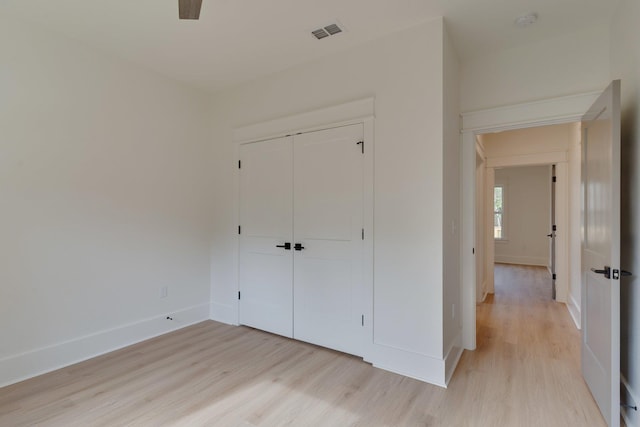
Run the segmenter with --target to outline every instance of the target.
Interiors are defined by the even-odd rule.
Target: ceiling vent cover
[[[327,37],[341,33],[343,30],[337,23],[333,23],[322,28],[317,29],[311,32],[314,37],[319,40]]]
[[[322,39],[326,37],[329,37],[329,33],[328,33],[322,28],[312,31],[312,35],[318,39],[318,40]]]

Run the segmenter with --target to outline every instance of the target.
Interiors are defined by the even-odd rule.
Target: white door
[[[240,146],[240,217],[239,286],[239,320],[241,324],[289,337],[293,335],[293,261],[292,250],[285,245],[292,242],[292,161],[292,137],[286,137],[268,141],[246,144]]]
[[[557,300],[556,283],[556,213],[556,165],[552,165],[551,201],[551,227],[550,234],[546,235],[551,238],[550,247],[550,261],[552,278],[552,299]]]
[[[583,118],[582,165],[583,232],[582,247],[582,373],[603,415],[609,426],[619,426],[620,412],[619,384],[620,380],[620,181],[620,81],[614,81],[602,94]]]
[[[362,355],[364,333],[363,320],[363,167],[362,124],[343,127],[295,136],[294,153],[294,237],[299,249],[294,251],[294,338],[356,355]]]

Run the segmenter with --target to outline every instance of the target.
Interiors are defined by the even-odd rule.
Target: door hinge
[[[362,228],[361,235],[363,241],[364,239],[364,228]]]
[[[238,168],[241,169],[241,160],[238,160]]]
[[[355,144],[360,145],[361,145],[361,151],[364,155],[364,141],[360,141]]]
[[[557,180],[556,176],[553,176],[552,178],[552,182],[555,183]]]
[[[241,293],[242,292],[238,291],[238,300],[242,299],[241,298]]]
[[[238,233],[240,236],[241,232],[241,227],[239,224],[238,229]]]
[[[361,317],[361,325],[364,326],[364,313]]]
[[[553,274],[552,275],[552,279],[555,280],[557,279],[557,277],[555,273]]]

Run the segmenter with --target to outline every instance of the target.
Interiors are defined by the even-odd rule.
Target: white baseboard
[[[581,328],[581,312],[580,305],[576,301],[573,296],[574,295],[569,295],[569,300],[567,304],[567,308],[578,330],[582,329]]]
[[[479,303],[481,303],[485,302],[486,299],[489,293],[485,290],[484,289],[480,300]]]
[[[540,258],[541,257],[520,256],[501,255],[495,254],[494,262],[496,263],[526,265],[547,267],[548,259],[544,257]]]
[[[445,360],[381,344],[375,343],[371,348],[372,354],[365,355],[364,359],[372,364],[374,367],[415,379],[445,388],[447,387],[445,379]]]
[[[479,292],[476,293],[476,303],[481,303],[485,300],[487,293],[486,289],[487,287],[486,279],[483,281]]]
[[[210,305],[210,319],[216,321],[227,324],[232,325],[238,325],[238,313],[237,306],[231,306],[213,302]]]
[[[173,320],[167,320],[165,314],[135,322],[56,344],[0,359],[0,387],[6,386],[89,359],[193,324],[201,322],[209,319],[209,303],[169,312]]]
[[[461,337],[462,339],[461,330],[452,343],[444,358],[445,362],[445,383],[448,385],[451,378],[456,368],[464,350],[462,344]]]
[[[621,372],[621,381],[622,385],[621,390],[621,403],[625,403],[637,407],[640,405],[640,399],[634,392]],[[621,407],[621,414],[627,427],[640,427],[640,410],[635,410],[628,408]]]

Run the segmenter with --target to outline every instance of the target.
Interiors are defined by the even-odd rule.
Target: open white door
[[[582,328],[582,373],[608,425],[620,426],[620,398],[619,394],[620,372],[620,175],[620,81],[616,80],[608,87],[583,117],[582,166]]]

